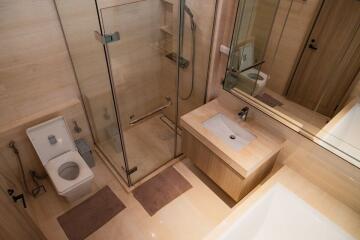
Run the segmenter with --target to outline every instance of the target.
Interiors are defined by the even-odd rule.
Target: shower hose
[[[192,61],[191,59],[192,64],[191,83],[191,87],[189,93],[184,97],[180,96],[181,100],[185,100],[183,101],[190,99],[192,95],[194,87],[195,75],[195,68],[196,50],[196,25],[192,18],[191,23],[192,41]]]
[[[13,141],[12,140],[9,144],[9,148],[11,148],[15,154],[17,158],[19,166],[20,166],[20,170],[22,178],[22,182],[25,190],[28,194],[31,194],[31,192],[27,183],[25,175],[24,169],[20,156],[19,151],[15,145],[15,142]]]

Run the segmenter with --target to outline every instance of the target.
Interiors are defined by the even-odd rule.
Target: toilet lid
[[[36,151],[43,165],[46,165],[48,161],[69,151],[75,151],[76,147],[64,120],[65,119],[61,116],[40,124],[27,129],[26,132]]]

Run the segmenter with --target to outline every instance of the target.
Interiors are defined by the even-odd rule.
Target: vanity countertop
[[[243,121],[238,117],[237,112],[232,112],[227,109],[216,99],[196,109],[181,117],[181,126],[195,137],[242,176],[246,178],[265,162],[280,150],[285,140],[266,130],[251,119]],[[219,113],[222,113],[227,117],[237,123],[242,127],[248,130],[257,137],[243,148],[239,150],[235,150],[228,145],[203,126],[204,122]]]
[[[240,216],[241,216],[274,186],[280,184],[296,194],[299,198],[303,200],[313,208],[320,212],[324,216],[347,232],[349,234],[358,239],[360,239],[360,214],[333,197],[287,166],[284,166],[275,174],[262,185],[255,190],[252,194],[250,194],[235,206],[229,216],[222,221],[205,239],[210,240],[220,239],[224,232],[238,220]]]

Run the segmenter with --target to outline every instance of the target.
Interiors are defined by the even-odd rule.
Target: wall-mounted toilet
[[[58,117],[27,129],[27,134],[35,149],[42,163],[58,194],[64,197],[69,201],[74,201],[91,192],[91,185],[94,174],[78,152],[73,140],[67,127],[63,117]]]

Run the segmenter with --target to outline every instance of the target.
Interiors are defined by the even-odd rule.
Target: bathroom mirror
[[[261,71],[261,67],[265,61],[265,53],[280,0],[261,1],[251,0],[241,0],[239,3],[237,13],[237,20],[235,24],[235,28],[232,41],[231,52],[229,59],[226,84],[231,88],[235,86],[250,94],[259,91],[255,84],[261,84],[267,81],[268,76]]]
[[[337,1],[286,1],[239,0],[237,16],[233,35],[229,60],[224,82],[224,89],[266,113],[299,133],[358,167],[360,167],[360,32],[360,1],[351,0]]]

